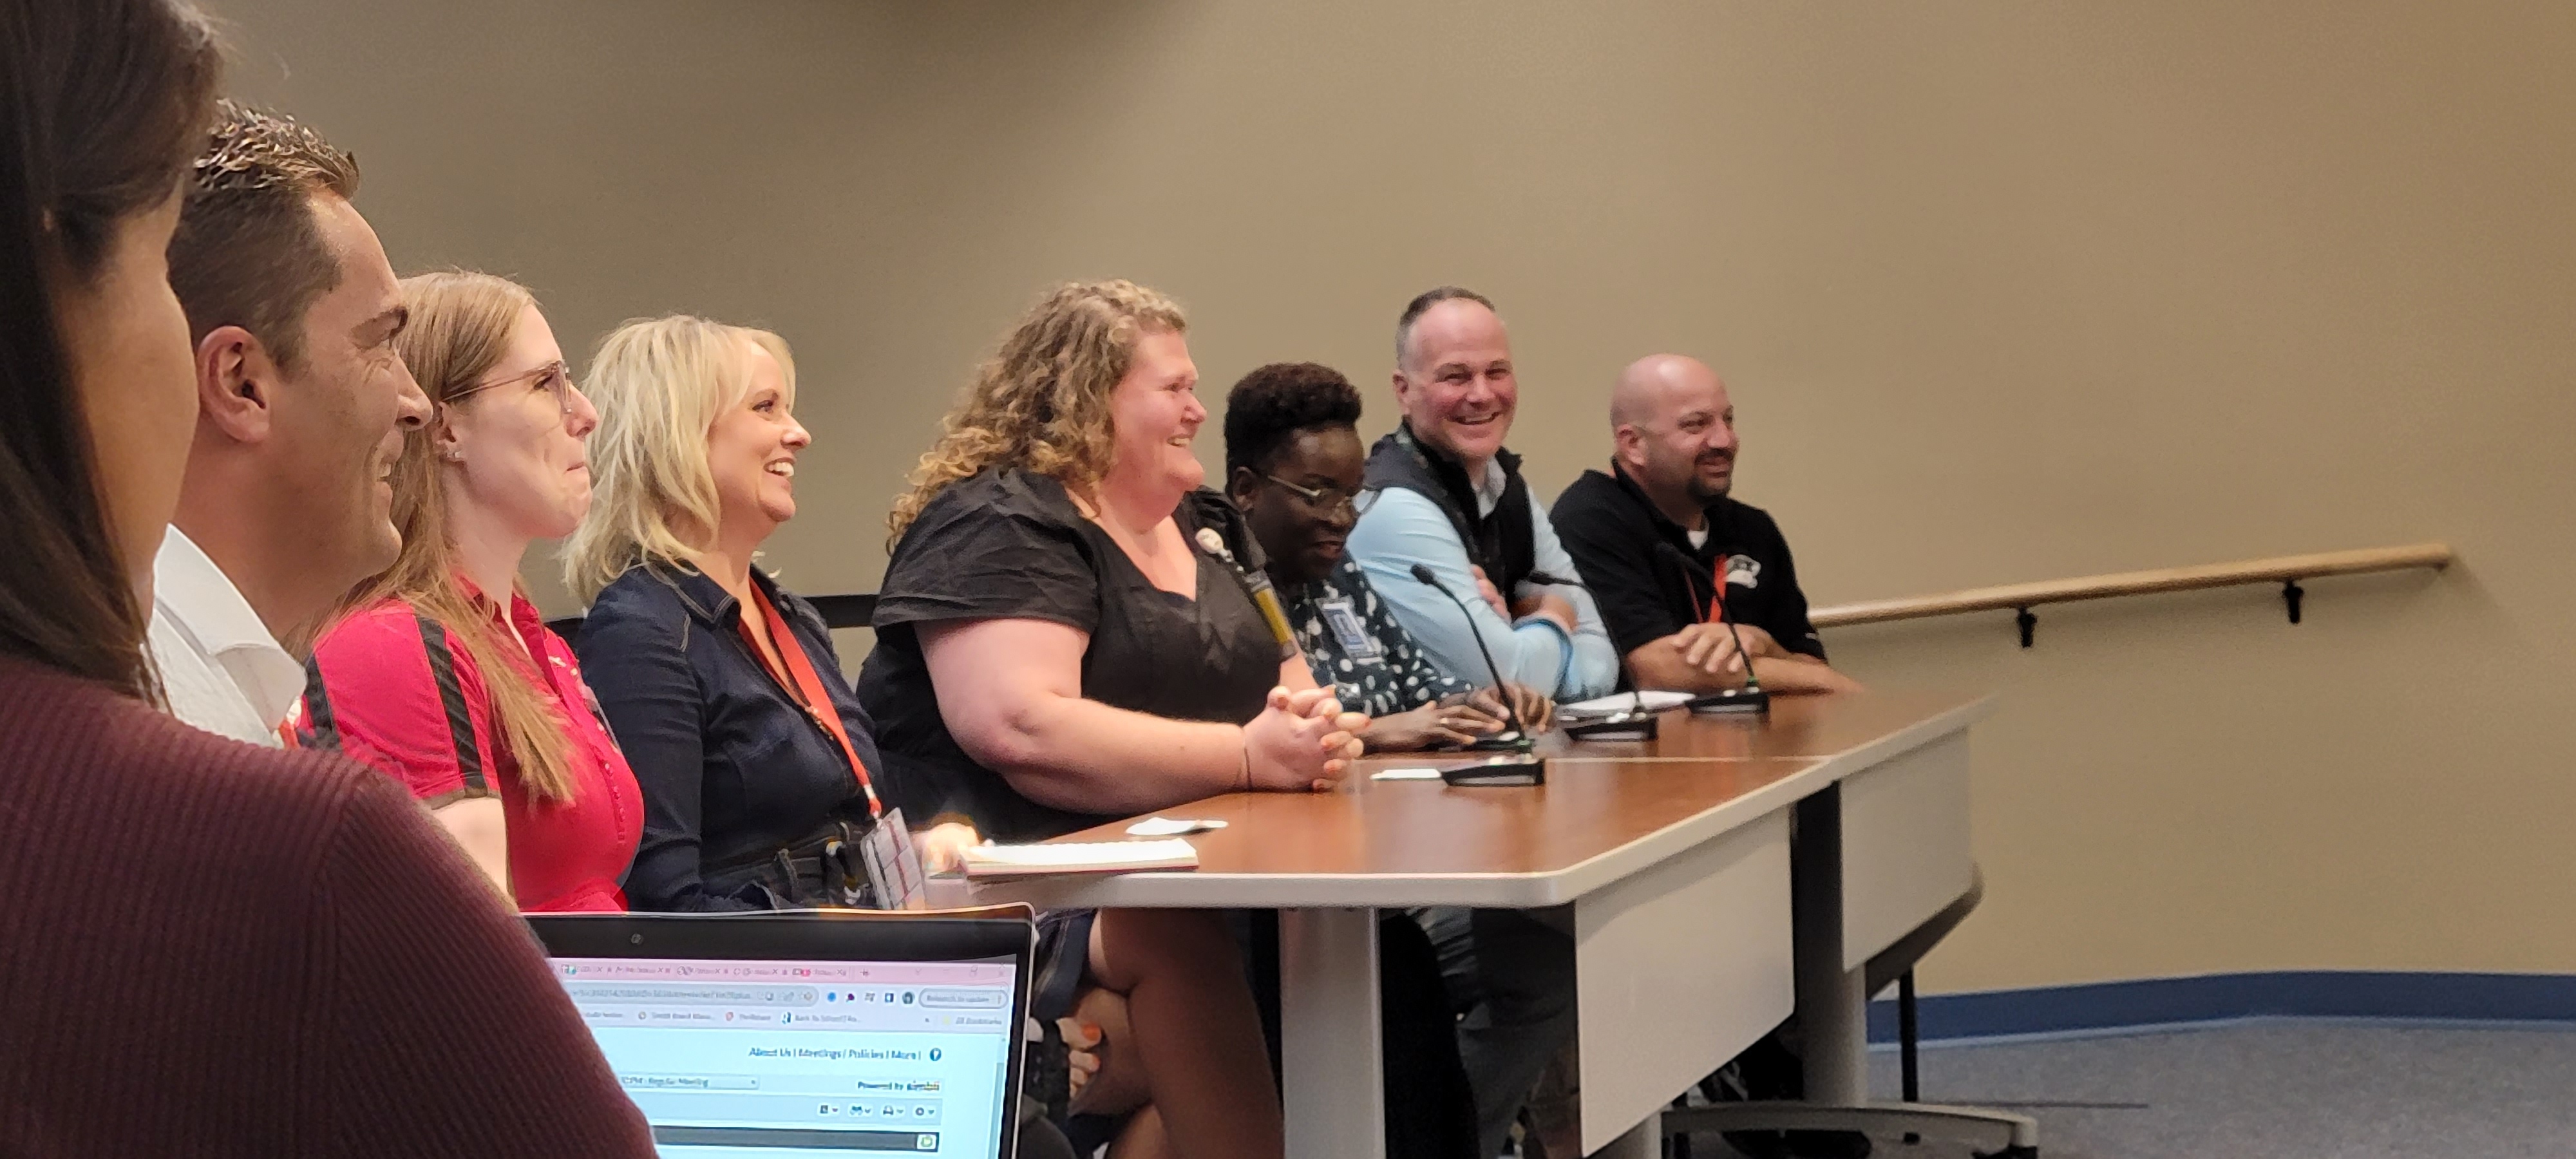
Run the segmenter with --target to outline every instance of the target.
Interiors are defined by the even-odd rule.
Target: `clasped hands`
[[[1515,711],[1532,736],[1545,732],[1552,726],[1555,706],[1547,695],[1524,685],[1509,684],[1499,693],[1489,687],[1450,695],[1411,710],[1375,719],[1363,739],[1370,751],[1397,752],[1470,744],[1506,730]]]
[[[1712,677],[1740,674],[1745,670],[1746,654],[1753,658],[1787,656],[1786,652],[1766,630],[1749,624],[1728,625],[1722,622],[1705,622],[1688,625],[1667,640],[1681,652],[1684,663]],[[1736,641],[1740,635],[1744,652],[1738,653]]]
[[[1243,727],[1244,760],[1242,788],[1273,791],[1329,790],[1342,778],[1363,747],[1357,735],[1371,723],[1367,714],[1343,711],[1329,687],[1292,691],[1281,685],[1270,690],[1263,712]]]

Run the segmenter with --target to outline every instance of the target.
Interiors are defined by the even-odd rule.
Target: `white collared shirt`
[[[1489,458],[1479,478],[1474,482],[1473,491],[1477,501],[1479,518],[1490,516],[1499,504],[1508,485],[1508,475],[1496,458]]]
[[[148,643],[173,715],[192,726],[247,742],[283,747],[277,730],[304,689],[304,667],[283,649],[234,585],[204,552],[174,526],[169,528],[155,562],[155,596]]]

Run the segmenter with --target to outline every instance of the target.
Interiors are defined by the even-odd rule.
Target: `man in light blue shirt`
[[[1519,472],[1519,458],[1504,448],[1518,394],[1506,329],[1488,300],[1469,290],[1446,286],[1416,297],[1398,321],[1393,387],[1405,420],[1370,451],[1361,516],[1346,546],[1400,622],[1445,674],[1480,685],[1493,683],[1477,644],[1480,634],[1504,680],[1545,690],[1563,700],[1610,693],[1619,675],[1619,657],[1588,591]],[[1465,608],[1415,577],[1418,564],[1464,603]]]
[[[1365,506],[1344,547],[1381,598],[1441,670],[1474,686],[1492,684],[1469,624],[1481,632],[1504,681],[1532,686],[1564,700],[1607,693],[1617,680],[1620,660],[1594,604],[1519,472],[1517,457],[1502,448],[1518,400],[1508,337],[1489,301],[1469,290],[1446,286],[1415,297],[1397,323],[1394,386],[1404,422],[1373,448],[1363,478]],[[1534,1084],[1575,1030],[1573,943],[1569,932],[1542,913],[1442,907],[1413,913],[1434,942],[1458,1018],[1459,1051],[1476,1102],[1480,1157],[1496,1157]],[[1466,609],[1414,575],[1418,565],[1459,597]]]

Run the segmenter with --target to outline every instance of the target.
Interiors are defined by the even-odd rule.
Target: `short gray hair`
[[[1475,302],[1499,314],[1491,300],[1475,291],[1454,285],[1444,285],[1421,293],[1410,301],[1400,316],[1395,333],[1395,348],[1396,364],[1399,369],[1404,368],[1409,346],[1410,334],[1421,316],[1434,306],[1444,301],[1467,300]]]

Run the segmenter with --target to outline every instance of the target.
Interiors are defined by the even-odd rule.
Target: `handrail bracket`
[[[2035,628],[2038,621],[2037,617],[2028,606],[2016,608],[2015,622],[2018,629],[2020,646],[2025,649],[2034,647]]]
[[[2296,578],[2286,579],[2281,593],[2287,609],[2288,622],[2296,626],[2302,622],[2302,605],[2304,590]]]

